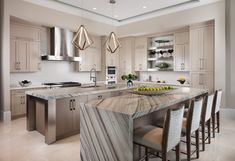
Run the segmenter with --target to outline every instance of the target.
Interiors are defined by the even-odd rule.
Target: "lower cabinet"
[[[196,88],[208,89],[211,94],[214,90],[214,76],[213,72],[192,72],[190,73],[191,77],[191,87]]]
[[[56,100],[56,134],[57,138],[63,138],[63,137],[78,133],[80,132],[80,103],[83,102],[87,102],[87,96],[82,96],[80,97],[62,98]]]
[[[26,114],[26,106],[25,91],[13,91],[15,92],[11,92],[11,113],[12,119],[19,118],[17,117],[25,116]]]

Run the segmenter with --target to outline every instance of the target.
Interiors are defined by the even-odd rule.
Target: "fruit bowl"
[[[171,86],[163,86],[159,87],[144,87],[136,88],[131,91],[131,93],[141,95],[150,95],[148,96],[156,95],[160,95],[168,93],[176,89],[175,87]]]

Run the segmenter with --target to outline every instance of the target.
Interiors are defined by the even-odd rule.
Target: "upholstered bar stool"
[[[190,161],[191,159],[191,155],[195,153],[196,152],[196,155],[198,159],[199,157],[199,132],[201,116],[202,107],[203,103],[203,99],[201,97],[201,99],[194,101],[195,100],[191,101],[190,109],[189,107],[187,114],[187,118],[184,118],[183,120],[182,135],[185,136],[186,136],[187,152],[187,161]],[[191,142],[192,134],[195,133],[196,139],[196,151],[195,150],[192,154],[191,151]]]
[[[222,95],[222,90],[216,90],[215,93],[213,105],[212,112],[212,125],[213,137],[215,137],[215,130],[217,129],[218,134],[220,131],[220,110]]]
[[[201,123],[202,137],[202,150],[205,151],[205,143],[208,138],[208,143],[212,142],[211,141],[211,115],[213,103],[214,95],[213,93],[212,95],[206,96],[204,100],[202,111]],[[208,136],[209,137],[205,138],[206,130],[205,132],[207,126]]]
[[[148,151],[150,149],[162,154],[162,159],[163,161],[167,161],[167,153],[174,148],[176,148],[176,161],[180,161],[180,143],[182,124],[183,118],[184,106],[179,107],[181,108],[173,109],[169,109],[167,112],[164,123],[164,128],[159,128],[155,126],[149,125],[135,129],[134,132],[134,144],[145,147],[145,160],[148,161],[149,158]]]

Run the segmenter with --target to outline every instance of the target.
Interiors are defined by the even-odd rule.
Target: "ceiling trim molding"
[[[124,22],[140,17],[155,13],[165,10],[180,6],[194,3],[200,2],[200,0],[189,0],[185,2],[180,3],[173,5],[165,7],[155,10],[150,11],[142,14],[137,15],[123,19],[118,19],[99,13],[83,8],[67,3],[60,0],[52,0],[54,1],[61,4],[66,5],[70,7],[72,7],[80,10],[83,11],[93,14],[95,14],[101,16],[105,18],[107,18],[113,21],[120,22],[118,23]]]

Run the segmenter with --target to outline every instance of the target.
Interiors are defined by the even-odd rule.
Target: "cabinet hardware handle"
[[[73,100],[70,100],[70,105],[69,105],[71,112],[73,109],[72,108],[73,104]]]
[[[75,99],[73,99],[73,110],[77,110],[75,108]]]
[[[102,99],[102,95],[100,95],[99,94],[98,99]]]

